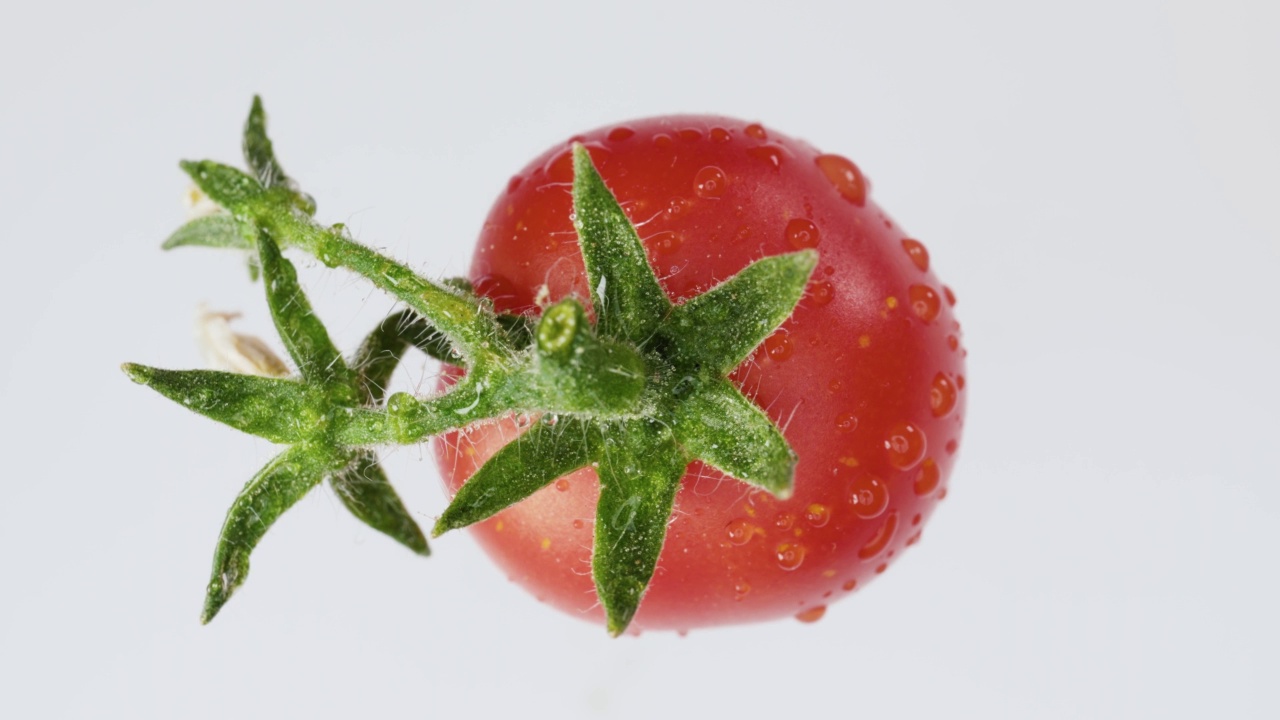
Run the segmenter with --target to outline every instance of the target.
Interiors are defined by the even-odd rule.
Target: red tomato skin
[[[816,149],[766,128],[723,117],[674,115],[601,128],[548,150],[512,179],[484,222],[469,277],[500,311],[530,313],[569,294],[588,297],[583,267],[571,219],[569,143],[582,142],[643,239],[664,289],[677,302],[699,294],[764,256],[815,246],[821,257],[805,296],[790,319],[733,372],[731,379],[778,423],[799,457],[794,495],[784,502],[695,462],[684,477],[657,570],[630,630],[682,629],[765,620],[790,615],[820,616],[822,607],[866,585],[913,544],[946,488],[960,438],[966,399],[963,350],[949,297],[928,266],[927,253],[868,198],[860,204],[824,173]],[[572,474],[470,530],[506,574],[544,602],[596,622],[604,617],[595,595],[590,563],[597,479],[589,467]],[[435,441],[436,456],[450,496],[493,453],[520,433],[520,422],[513,418],[442,436]]]

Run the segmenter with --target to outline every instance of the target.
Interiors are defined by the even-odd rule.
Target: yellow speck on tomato
[[[545,551],[549,549],[551,545],[551,539],[546,537],[541,539],[540,545],[541,549]]]
[[[504,521],[498,520],[494,527],[496,532],[502,532],[505,526]]]
[[[858,339],[858,343],[860,348],[865,348],[869,347],[871,343],[871,339],[869,335],[863,334]]]

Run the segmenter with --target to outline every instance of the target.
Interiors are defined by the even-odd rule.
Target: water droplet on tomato
[[[674,143],[673,139],[668,135],[660,133],[653,136],[653,142],[656,148],[668,148]]]
[[[797,543],[784,543],[777,545],[775,552],[775,556],[780,567],[784,570],[789,571],[793,571],[797,569],[803,564],[807,550],[804,545]]]
[[[621,126],[610,131],[607,136],[608,141],[620,142],[629,139],[635,135],[635,131],[629,127]]]
[[[953,410],[957,401],[957,388],[945,374],[939,372],[934,377],[930,390],[930,401],[931,411],[934,417],[943,417]]]
[[[793,345],[787,334],[776,333],[766,339],[764,345],[767,354],[770,359],[780,362],[789,358],[793,352]]]
[[[554,484],[554,486],[557,491],[564,492],[568,491],[570,489],[570,485],[569,481],[565,478],[559,478]]]
[[[581,519],[573,519],[572,524],[573,528],[580,530],[585,527],[585,522]]]
[[[873,558],[883,551],[891,541],[897,529],[898,514],[894,512],[889,514],[884,523],[870,539],[858,551],[858,557],[864,560]]]
[[[735,600],[741,601],[751,590],[751,586],[749,582],[744,579],[738,579],[734,584]]]
[[[785,235],[791,246],[797,249],[816,248],[820,240],[819,231],[815,224],[804,218],[792,218],[785,227]]]
[[[683,141],[689,142],[693,142],[701,139],[701,134],[698,130],[691,128],[682,129],[677,132],[678,137]]]
[[[887,484],[878,477],[863,474],[854,479],[851,484],[848,495],[854,514],[861,518],[868,519],[877,517],[885,511],[889,503],[889,492]]]
[[[924,496],[933,492],[938,486],[940,482],[940,471],[935,462],[931,459],[925,459],[915,480],[913,486],[914,491],[917,495]]]
[[[523,176],[515,175],[510,178],[507,187],[507,192],[510,193],[515,192],[517,188],[521,185],[524,179]]]
[[[726,142],[731,139],[731,135],[728,130],[718,127],[714,127],[710,130],[709,137],[714,142]]]
[[[730,521],[726,526],[725,530],[730,543],[737,546],[745,545],[751,540],[756,531],[756,527],[745,519],[739,518]]]
[[[817,503],[813,503],[806,508],[805,517],[806,521],[815,528],[821,528],[829,523],[831,516],[831,510],[827,506]]]
[[[955,351],[959,348],[959,343],[958,338],[954,335],[949,335],[946,340],[949,348],[951,351]]]
[[[762,146],[748,149],[747,154],[754,159],[766,163],[775,170],[779,169],[783,161],[783,153],[779,148],[772,146]]]
[[[842,589],[847,592],[853,591],[857,586],[857,579],[851,579],[842,584]]]
[[[800,612],[794,617],[800,622],[808,624],[814,623],[821,619],[826,613],[826,606],[819,605]]]
[[[965,386],[965,377],[962,375],[957,375],[956,380],[956,385],[958,389],[963,390]]]
[[[930,322],[937,318],[940,311],[940,299],[937,293],[930,287],[923,285],[912,285],[909,289],[909,299],[911,307],[916,316],[925,322]]]
[[[834,289],[831,283],[824,280],[820,280],[811,284],[808,297],[809,301],[813,306],[820,307],[829,304],[833,298],[834,294]]]
[[[919,530],[906,540],[905,545],[908,547],[915,545],[921,539],[923,530]]]
[[[947,286],[943,285],[942,287],[945,298],[949,306],[955,306],[956,302],[956,298],[953,291]]]
[[[853,413],[843,413],[836,417],[835,424],[838,430],[845,432],[852,432],[858,427],[858,419]]]
[[[795,515],[788,512],[782,512],[775,516],[774,523],[775,527],[783,531],[791,529],[795,522]]]
[[[767,134],[764,128],[758,123],[748,124],[744,130],[745,134],[753,138],[762,140],[767,139]]]
[[[947,442],[945,446],[945,451],[949,454],[954,454],[958,448],[958,444],[956,440],[952,439]]]
[[[650,240],[651,246],[655,253],[665,255],[673,253],[681,246],[682,242],[681,236],[674,232],[664,232],[654,237]]]
[[[668,203],[664,210],[664,214],[667,219],[673,219],[679,217],[693,205],[690,200],[683,198],[672,198]]]
[[[555,183],[572,183],[574,174],[572,162],[572,153],[567,151],[552,159],[546,166],[546,173],[549,180]]]
[[[842,197],[858,206],[863,206],[866,200],[867,190],[867,183],[861,172],[853,162],[839,155],[821,155],[814,159],[820,170]]]
[[[727,184],[727,179],[724,173],[720,168],[713,166],[707,166],[699,170],[694,177],[694,193],[701,198],[718,198],[724,195]]]
[[[921,271],[927,271],[929,266],[929,255],[927,250],[923,244],[914,239],[907,238],[901,241],[902,246],[915,266]]]
[[[915,466],[923,459],[927,446],[926,438],[922,430],[911,423],[899,423],[889,430],[884,441],[884,446],[886,450],[890,464],[899,469],[909,469]]]

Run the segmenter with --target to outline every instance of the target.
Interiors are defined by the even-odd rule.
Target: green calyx
[[[595,526],[593,574],[611,635],[623,632],[637,611],[660,554],[675,495],[687,465],[696,459],[779,496],[790,494],[796,457],[778,428],[726,375],[791,315],[818,260],[813,250],[761,259],[707,293],[673,305],[653,273],[638,235],[581,145],[574,147],[574,214],[591,296],[560,300],[536,318],[498,314],[463,281],[435,282],[351,239],[343,227],[315,223],[315,203],[283,172],[268,138],[262,105],[256,97],[245,128],[244,153],[252,174],[210,161],[184,162],[182,167],[223,212],[192,221],[172,235],[164,247],[201,246],[241,250],[261,275],[273,321],[297,371],[287,379],[202,370],[172,371],[126,364],[129,377],[212,419],[288,447],[250,481],[230,508],[218,544],[202,620],[214,616],[247,575],[249,554],[275,519],[326,477],[352,514],[420,554],[428,554],[426,540],[377,463],[376,445],[417,443],[433,435],[513,413],[536,415],[541,419],[485,463],[463,486],[434,526],[433,535],[485,520],[574,470],[592,465],[599,476],[601,491]],[[292,248],[361,275],[407,306],[375,327],[350,360],[343,357],[314,313],[283,250]],[[426,397],[384,393],[392,372],[410,346],[468,371],[443,394]]]

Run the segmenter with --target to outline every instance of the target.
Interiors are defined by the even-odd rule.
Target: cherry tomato
[[[959,443],[967,394],[959,326],[953,315],[954,295],[932,272],[928,251],[869,199],[869,183],[856,164],[756,124],[715,116],[671,116],[602,127],[552,148],[512,178],[492,208],[480,235],[470,273],[476,291],[492,299],[498,311],[534,314],[564,296],[590,297],[572,219],[570,142],[582,142],[639,233],[666,293],[677,302],[702,293],[763,256],[816,247],[821,259],[798,309],[730,376],[774,420],[798,455],[794,495],[783,501],[695,461],[681,483],[659,564],[630,629],[683,629],[791,616],[810,621],[822,617],[827,605],[867,585],[914,544],[946,488]],[[559,479],[526,500],[471,528],[481,545],[509,577],[549,604],[595,622],[602,617],[591,577],[592,532],[599,484],[588,467]],[[434,444],[446,487],[453,494],[489,456],[518,435],[531,418],[509,418],[441,436]]]

